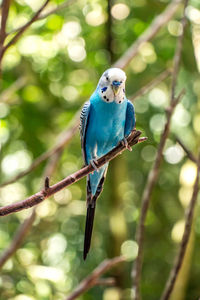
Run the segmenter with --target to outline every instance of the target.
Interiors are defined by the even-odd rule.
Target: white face
[[[106,70],[101,77],[99,81],[98,88],[99,86],[99,94],[101,98],[104,102],[109,103],[114,101],[119,104],[121,104],[125,99],[125,85],[126,77],[125,72],[118,68],[113,68]]]

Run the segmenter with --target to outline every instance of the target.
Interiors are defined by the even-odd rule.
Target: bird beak
[[[120,90],[120,85],[112,85],[113,92],[115,96],[118,95],[118,94]]]

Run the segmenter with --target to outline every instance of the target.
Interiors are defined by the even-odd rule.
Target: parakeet
[[[121,140],[128,147],[126,138],[135,127],[135,114],[133,104],[126,98],[125,91],[125,86],[126,76],[124,71],[118,68],[110,68],[104,72],[99,81],[96,89],[89,100],[83,106],[80,118],[80,130],[82,151],[85,164],[87,165],[91,163],[94,167],[95,171],[87,176],[87,213],[85,227],[85,233],[83,257],[85,261],[90,248],[95,211],[96,201],[102,191],[108,165],[108,163],[98,169],[96,168],[95,161],[100,157],[112,150]]]

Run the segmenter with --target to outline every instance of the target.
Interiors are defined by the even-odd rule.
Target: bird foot
[[[97,160],[93,159],[90,161],[91,166],[98,172],[98,169],[97,164],[98,166]],[[93,172],[92,173],[93,175]]]
[[[128,149],[131,153],[132,149],[130,145],[129,147],[129,145],[126,138],[124,137],[122,141],[121,140],[122,145],[126,147],[126,149]]]

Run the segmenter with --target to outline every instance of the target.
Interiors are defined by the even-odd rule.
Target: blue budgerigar
[[[86,165],[91,163],[94,167],[95,171],[87,176],[87,214],[85,228],[85,233],[83,257],[85,260],[90,248],[96,201],[102,190],[106,174],[108,163],[103,166],[99,169],[96,168],[95,161],[115,147],[122,140],[128,148],[127,137],[135,127],[135,118],[134,107],[130,101],[126,99],[125,88],[126,75],[120,68],[110,68],[104,72],[100,79],[96,89],[89,101],[84,104],[81,114],[80,121],[80,127],[81,141],[83,156]]]

